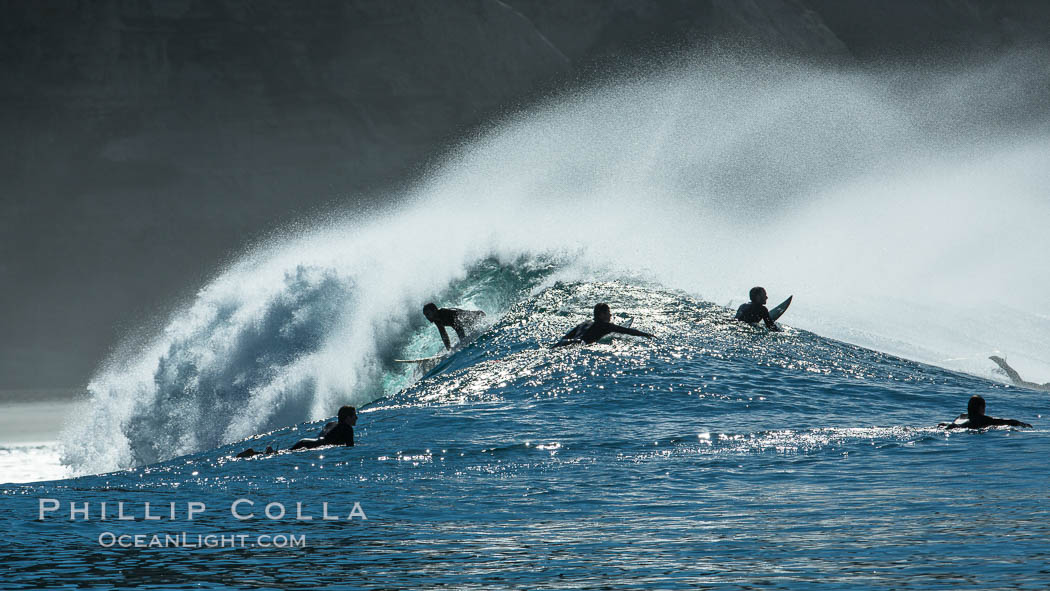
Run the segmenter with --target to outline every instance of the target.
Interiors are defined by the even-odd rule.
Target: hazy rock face
[[[575,62],[630,56],[642,51],[687,47],[713,39],[738,42],[751,46],[811,57],[877,59],[888,57],[910,57],[926,53],[969,53],[1050,39],[1050,6],[1040,0],[886,0],[874,2],[867,0],[572,0],[506,0],[528,18],[564,53]]]
[[[868,2],[864,0],[805,0],[806,4],[846,43],[853,55],[863,59],[878,59],[897,56],[907,57],[918,54],[952,55],[960,53],[972,53],[1034,43],[1044,43],[1050,40],[1050,5],[1040,0],[933,0],[929,1],[889,0],[881,2]]]
[[[25,101],[6,123],[45,144],[74,160],[97,159],[95,164],[168,182],[139,170],[148,162],[174,174],[222,171],[225,176],[239,177],[247,169],[276,178],[281,169],[301,171],[301,161],[341,168],[338,175],[361,184],[403,170],[405,160],[528,91],[540,81],[567,68],[564,58],[540,37],[528,21],[496,1],[438,3],[417,0],[389,2],[231,3],[210,2],[120,3],[9,3],[4,7],[9,39],[3,70],[5,103]],[[49,162],[22,162],[30,176]],[[100,175],[121,186],[124,179],[119,175]],[[259,187],[270,187],[273,179],[265,179]]]
[[[848,55],[848,49],[802,0],[612,0],[582,0],[567,2],[556,0],[510,0],[517,10],[528,16],[547,37],[573,60],[582,63],[632,57],[640,53],[653,52],[664,54],[696,45],[712,39],[741,42],[774,50],[809,56],[831,57]]]
[[[990,48],[1047,38],[1050,4],[1034,1],[703,0],[459,0],[284,1],[210,0],[66,1],[0,0],[0,222],[0,324],[6,335],[0,346],[0,388],[62,386],[80,383],[121,334],[197,287],[209,273],[248,241],[297,216],[383,197],[362,197],[357,193],[411,179],[429,159],[479,123],[570,79],[574,70],[620,64],[654,52],[663,55],[720,37],[777,51],[839,61],[950,47]]]

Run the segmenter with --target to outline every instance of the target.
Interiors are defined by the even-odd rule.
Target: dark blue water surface
[[[329,448],[240,459],[232,456],[245,447],[286,449],[300,437],[314,435],[322,422],[289,427],[238,443],[130,470],[62,481],[5,487],[0,512],[6,539],[0,550],[0,588],[48,587],[458,589],[686,588],[1043,589],[1050,587],[1050,442],[1043,417],[1049,396],[926,366],[790,329],[778,335],[732,323],[727,311],[670,291],[618,283],[554,285],[517,303],[478,339],[412,385],[361,409],[355,448]],[[578,312],[594,301],[609,301],[616,316],[660,337],[552,350],[542,347],[583,319]],[[963,412],[971,394],[984,395],[990,414],[1031,421],[1036,429],[948,433],[934,426]],[[198,536],[245,535],[234,547],[103,547],[117,535],[143,534],[143,543],[184,532],[194,544]],[[259,547],[263,535],[303,539],[303,547]],[[134,521],[100,520],[100,502],[112,515],[121,500]],[[89,503],[89,519],[69,520],[69,503]],[[62,508],[39,521],[40,499],[56,499]],[[284,519],[263,517],[267,503],[282,503]],[[242,497],[241,513],[255,512],[255,519],[234,519],[230,505]],[[189,521],[186,504],[202,502],[207,508]],[[146,501],[160,520],[143,520]],[[312,520],[295,520],[296,502]],[[323,502],[338,520],[322,520]]]

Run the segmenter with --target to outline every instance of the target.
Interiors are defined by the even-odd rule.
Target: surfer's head
[[[973,395],[969,400],[967,410],[968,417],[971,418],[977,417],[985,415],[986,401],[980,395]]]
[[[347,405],[345,405],[339,408],[338,415],[339,422],[346,423],[352,425],[356,424],[357,414],[355,407]]]
[[[611,311],[609,305],[606,303],[600,303],[594,306],[594,320],[604,322],[611,322]]]
[[[438,311],[438,307],[432,302],[424,305],[423,310],[424,315],[429,321],[433,322],[436,315]]]
[[[756,304],[764,305],[768,298],[765,289],[762,287],[756,286],[751,289],[749,293],[750,301]]]

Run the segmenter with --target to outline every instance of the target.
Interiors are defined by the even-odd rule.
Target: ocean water
[[[1050,318],[1020,295],[1047,293],[1046,252],[1050,252],[1050,127],[1045,110],[1026,111],[1025,75],[1041,56],[1021,55],[955,72],[858,72],[738,58],[681,64],[558,100],[506,119],[435,167],[424,181],[368,215],[338,213],[254,245],[177,310],[136,332],[100,366],[56,450],[70,479],[2,485],[0,569],[3,588],[77,587],[224,588],[870,588],[874,589],[1045,588],[1050,584],[1050,440],[1044,419],[1050,394],[1005,385],[986,356],[1004,354],[1029,381],[1050,382]],[[419,311],[425,302],[485,310],[488,321],[477,336],[429,372],[391,360],[435,355],[442,345]],[[557,349],[547,347],[601,302],[656,337]],[[732,309],[755,283],[765,285],[774,303],[795,294],[782,334],[733,323]],[[360,407],[356,447],[288,452],[299,437],[313,436],[343,403]],[[960,433],[935,428],[960,414],[973,393],[987,398],[989,414],[1030,421],[1036,428]],[[237,451],[269,445],[280,453],[238,460]]]
[[[1048,394],[1003,385],[864,349],[793,328],[777,334],[733,323],[727,310],[667,289],[612,282],[554,284],[516,303],[478,338],[407,389],[362,407],[355,448],[330,448],[237,459],[232,456],[245,447],[288,449],[299,437],[312,435],[322,423],[306,423],[149,466],[55,482],[4,487],[5,588],[53,586],[307,588],[689,588],[718,585],[733,588],[1045,588],[1050,578],[1050,485],[1045,464],[1050,442],[1043,418]],[[659,337],[556,349],[544,348],[594,300],[608,301],[616,313]],[[953,419],[975,392],[988,399],[990,413],[1028,419],[1037,429],[948,432],[935,428],[937,421]],[[106,548],[115,535],[178,536],[245,535],[245,548]],[[306,547],[266,548],[254,546],[260,536],[304,536]],[[88,519],[69,520],[69,503],[90,503]],[[62,506],[39,521],[40,499],[54,499]],[[263,516],[268,503],[280,503],[288,513],[282,520]],[[240,521],[229,512],[236,499],[249,499],[237,509],[256,518]],[[187,502],[205,503],[203,514],[187,519]],[[118,501],[135,521],[113,520]],[[325,502],[338,521],[320,519]],[[313,521],[296,520],[297,502]],[[101,502],[107,502],[110,520],[101,520]],[[158,521],[144,520],[147,501]]]

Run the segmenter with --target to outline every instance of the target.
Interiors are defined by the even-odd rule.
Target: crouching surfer
[[[743,304],[738,309],[734,319],[752,324],[756,324],[760,321],[764,322],[766,327],[771,331],[779,331],[781,330],[775,323],[765,305],[768,299],[765,288],[756,286],[750,290],[749,295],[751,301]]]
[[[962,414],[951,423],[942,423],[937,426],[947,429],[963,428],[968,429],[982,429],[994,426],[1010,426],[1032,428],[1032,425],[1017,420],[992,417],[985,414],[986,404],[985,400],[980,395],[974,395],[969,399],[967,413]]]
[[[556,343],[552,347],[558,347],[578,343],[592,344],[608,334],[616,333],[649,338],[654,338],[653,334],[611,323],[611,310],[607,303],[600,303],[594,306],[593,320],[579,324],[567,333]]]
[[[330,422],[325,425],[317,438],[311,438],[301,439],[292,446],[290,450],[309,449],[323,446],[334,445],[354,446],[354,432],[353,428],[357,421],[357,413],[355,407],[346,405],[340,408],[338,412],[338,421]],[[276,453],[277,452],[269,445],[263,453],[249,448],[237,454],[237,458],[245,458],[259,455]]]
[[[427,320],[436,325],[446,350],[451,350],[451,343],[446,328],[451,327],[456,333],[461,343],[465,340],[468,331],[473,331],[477,325],[481,322],[485,315],[484,311],[472,310],[464,310],[456,308],[439,308],[433,303],[427,303],[423,308],[423,313]]]

